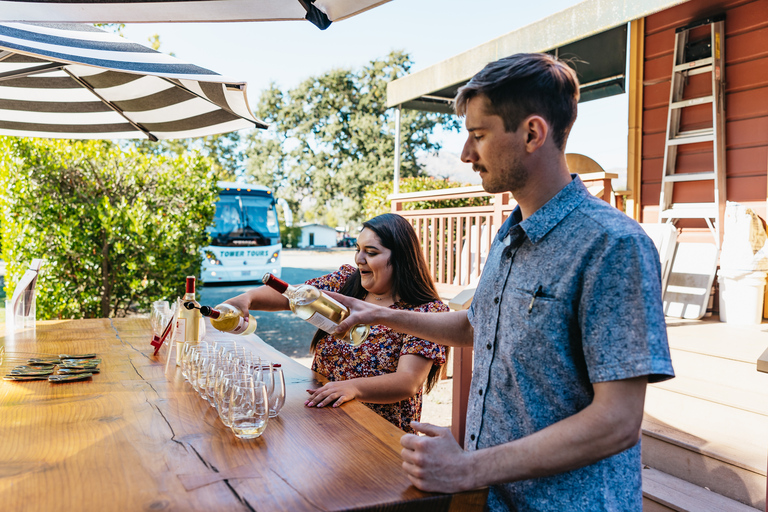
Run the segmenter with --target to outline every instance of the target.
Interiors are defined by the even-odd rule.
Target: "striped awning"
[[[89,25],[56,24],[0,23],[0,135],[53,138],[94,139],[148,138],[152,140],[188,138],[224,133],[246,128],[267,128],[266,124],[252,116],[246,97],[246,84],[182,61]]]
[[[322,29],[327,28],[331,23],[356,15],[385,3],[391,0],[154,0],[0,0],[0,21],[103,23],[160,22],[243,21],[273,21],[306,19]]]

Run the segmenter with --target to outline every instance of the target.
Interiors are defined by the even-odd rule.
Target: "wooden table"
[[[173,364],[165,373],[166,346],[156,358],[149,343],[149,322],[145,318],[37,322],[37,329],[4,337],[3,375],[32,356],[95,352],[102,359],[101,372],[88,381],[54,384],[43,381],[21,382],[0,381],[0,502],[4,511],[96,510],[255,511],[411,510],[426,511],[482,510],[487,490],[451,495],[424,493],[411,486],[401,467],[399,438],[404,433],[355,400],[337,408],[305,408],[306,390],[324,379],[262,342],[257,336],[237,337],[215,331],[208,325],[206,339],[247,342],[255,354],[282,363],[286,377],[287,401],[278,418],[270,421],[262,438],[239,441],[219,420],[214,409],[198,396]]]

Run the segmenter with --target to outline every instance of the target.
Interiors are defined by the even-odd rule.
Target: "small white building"
[[[326,225],[316,224],[307,224],[301,226],[301,238],[298,244],[298,248],[315,247],[335,247],[337,242],[337,230]]]

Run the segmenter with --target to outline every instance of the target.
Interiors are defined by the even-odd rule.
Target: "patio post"
[[[402,105],[398,105],[395,111],[395,144],[394,167],[394,186],[393,193],[398,195],[399,191],[400,172],[401,158],[401,115]]]

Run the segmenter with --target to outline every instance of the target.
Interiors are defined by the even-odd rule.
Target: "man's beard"
[[[529,179],[529,174],[525,168],[520,165],[516,160],[506,168],[496,175],[486,174],[482,184],[485,191],[491,193],[512,192],[513,194],[526,186]],[[476,172],[488,172],[484,165],[477,164],[473,164],[472,169]]]

